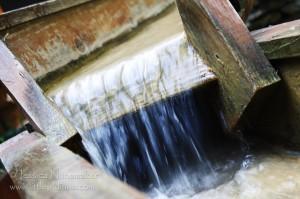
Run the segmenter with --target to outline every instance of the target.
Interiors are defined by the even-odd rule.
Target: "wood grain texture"
[[[43,76],[48,73],[62,67],[71,62],[89,54],[102,46],[106,43],[130,31],[143,21],[158,14],[172,3],[172,0],[93,0],[68,9],[57,12],[8,29],[3,30],[1,35],[4,37],[5,42],[17,58],[21,60],[25,67],[31,74],[35,78]]]
[[[281,24],[258,30],[252,32],[252,35],[255,39],[260,45],[263,49],[266,56],[270,59],[278,59],[296,57],[300,57],[300,20],[290,22]]]
[[[1,15],[0,16],[0,30],[3,30],[20,24],[38,18],[66,9],[72,7],[88,2],[93,0],[77,0],[73,1],[67,0],[50,0],[52,1],[47,1],[32,5],[19,9],[7,12]]]
[[[6,88],[8,92],[13,99],[18,104],[37,131],[44,133],[51,140],[59,144],[63,143],[67,139],[76,133],[75,129],[56,107],[44,96],[42,91],[30,75],[24,68],[22,65],[10,51],[3,42],[0,42],[0,81]]]
[[[237,126],[239,120],[243,114],[251,100],[255,96],[258,91],[279,81],[279,78],[269,62],[264,55],[262,51],[251,36],[247,28],[228,0],[213,1],[209,0],[177,0],[177,5],[184,24],[185,31],[189,40],[200,55],[214,71],[219,79],[221,98],[220,102],[221,116],[224,120],[224,127],[229,130]]]
[[[30,133],[24,132],[0,145],[0,158],[13,181],[14,185],[20,187],[19,193],[22,198],[30,198],[34,199],[43,198],[47,199],[54,198],[65,199],[69,198],[76,199],[84,198],[117,199],[141,199],[146,197],[143,194],[114,178],[106,174],[105,172],[94,167],[82,158],[63,147],[57,145],[49,141],[37,133]]]

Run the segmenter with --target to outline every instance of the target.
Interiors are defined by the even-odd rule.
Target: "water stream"
[[[238,141],[227,137],[222,134],[221,129],[218,124],[205,100],[200,94],[196,95],[191,91],[186,91],[177,95],[145,107],[135,112],[127,114],[121,117],[90,130],[82,135],[84,145],[89,153],[94,164],[98,167],[107,171],[111,174],[123,181],[143,191],[148,192],[150,196],[162,195],[172,196],[180,194],[191,195],[216,186],[232,178],[235,171],[240,168],[243,157],[242,149],[241,148],[242,144]]]

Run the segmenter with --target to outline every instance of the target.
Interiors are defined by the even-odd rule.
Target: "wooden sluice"
[[[95,89],[95,96],[82,97],[73,102],[69,97],[75,92],[84,92],[87,86],[84,79],[75,80],[73,84],[65,86],[61,91],[47,93],[53,100],[49,99],[35,81],[40,81],[49,74],[53,77],[62,72],[70,70],[78,60],[87,60],[92,52],[92,57],[99,56],[94,50],[102,53],[107,46],[112,45],[112,41],[127,33],[144,20],[157,15],[171,5],[173,1],[157,0],[100,1],[94,0],[83,0],[76,3],[51,1],[0,16],[0,27],[3,40],[0,45],[0,79],[12,98],[20,107],[33,128],[33,132],[26,131],[0,145],[0,158],[13,185],[19,186],[18,195],[22,198],[83,198],[145,198],[143,194],[117,180],[92,166],[90,162],[76,154],[83,156],[83,152],[75,148],[80,142],[78,127],[86,131],[84,121],[77,119],[82,112],[96,118],[98,125],[189,89],[198,88],[209,88],[213,93],[212,103],[217,104],[224,129],[231,133],[244,125],[243,121],[258,116],[257,108],[282,89],[288,89],[288,103],[283,108],[289,115],[285,122],[294,128],[292,136],[276,132],[268,136],[295,140],[292,144],[297,146],[300,142],[298,130],[299,116],[297,109],[300,103],[298,83],[299,63],[299,53],[300,21],[295,21],[255,31],[250,33],[228,0],[213,2],[209,0],[176,0],[177,4],[183,23],[170,38],[168,34],[163,40],[147,45],[143,51],[108,64],[104,61],[103,66],[109,65],[109,69],[98,71],[92,70],[89,78],[100,79],[102,87]],[[253,1],[243,1],[246,8],[242,9],[244,15],[248,12],[247,6],[251,7]],[[105,103],[112,104],[113,109],[107,114],[108,107]],[[146,90],[151,90],[153,95],[145,96]],[[260,114],[258,124],[266,118]],[[279,71],[281,81],[273,66]],[[277,84],[283,84],[288,88],[283,88]],[[34,187],[38,181],[41,187]],[[145,64],[139,64],[142,60],[146,60]],[[153,62],[146,62],[150,57]],[[125,97],[129,103],[122,101]],[[67,173],[70,176],[59,176]],[[17,197],[14,191],[11,196]]]

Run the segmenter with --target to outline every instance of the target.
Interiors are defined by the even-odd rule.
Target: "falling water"
[[[151,194],[162,193],[170,196],[176,194],[192,194],[215,186],[232,176],[233,171],[239,167],[239,159],[232,159],[234,150],[227,152],[223,147],[222,157],[211,157],[211,153],[210,149],[214,148],[214,153],[220,153],[220,145],[224,146],[224,143],[217,143],[212,137],[216,136],[220,131],[216,122],[212,120],[211,112],[203,100],[195,97],[192,91],[187,91],[151,105],[106,123],[83,134],[83,139],[84,145],[89,153],[94,164],[110,173],[123,181]],[[239,147],[239,145],[231,146],[230,148]],[[223,138],[221,142],[226,142]],[[218,158],[219,162],[214,161]],[[230,141],[230,145],[234,142]],[[223,161],[221,165],[219,161]]]
[[[161,195],[170,196],[181,194],[192,195],[197,192],[213,187],[231,178],[241,164],[240,143],[225,136],[220,127],[218,121],[210,107],[210,103],[204,92],[203,85],[215,80],[215,76],[203,62],[192,47],[187,43],[184,35],[180,34],[161,44],[127,60],[81,78],[64,88],[53,97],[56,103],[77,127],[83,130],[82,136],[84,145],[95,165],[127,183],[153,196]]]
[[[101,57],[95,62],[91,63],[92,68],[75,74],[74,81],[66,81],[50,94],[55,102],[69,119],[80,129],[84,131],[82,135],[85,146],[89,153],[94,164],[122,180],[146,192],[152,197],[166,198],[170,197],[179,198],[221,198],[226,199],[255,198],[297,198],[300,194],[300,155],[288,155],[272,151],[272,147],[263,143],[263,148],[258,151],[252,151],[245,157],[243,152],[244,146],[238,141],[224,135],[213,112],[210,107],[211,103],[202,92],[202,87],[208,82],[215,81],[216,77],[187,42],[185,36],[181,34],[152,48],[142,51],[135,44],[131,46],[126,45],[105,55],[110,58],[110,63]],[[159,27],[175,26],[176,21],[169,21],[165,24],[157,24],[153,26],[160,33]],[[120,49],[127,52],[131,48],[138,49],[138,55],[128,58],[130,53],[119,53]],[[158,35],[146,29],[147,35],[142,38],[148,40]],[[126,60],[114,63],[116,55],[125,54]],[[180,17],[172,15],[168,20],[177,18],[180,22]],[[142,39],[136,41],[141,44]]]

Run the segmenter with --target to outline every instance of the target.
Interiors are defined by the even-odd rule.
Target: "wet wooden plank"
[[[50,0],[52,1],[47,1],[36,4],[19,9],[4,13],[4,14],[0,15],[0,30],[3,30],[20,24],[38,18],[66,9],[72,7],[88,2],[93,0],[78,0],[74,1],[66,0]]]
[[[82,158],[68,150],[55,144],[50,142],[40,135],[36,133],[30,133],[24,132],[0,145],[0,157],[14,184],[20,188],[19,193],[23,198],[31,198],[35,199],[40,198],[96,198],[127,199],[141,199],[146,197],[143,194],[126,185],[102,171],[94,167]]]
[[[21,60],[25,67],[31,74],[34,78],[41,77],[48,73],[65,66],[71,62],[89,54],[97,49],[101,48],[106,43],[130,31],[143,21],[158,14],[169,6],[174,1],[170,0],[121,0],[94,0],[83,4],[30,21],[8,29],[3,30],[1,34],[4,38],[5,42],[17,58]]]
[[[44,96],[42,91],[30,75],[24,68],[20,62],[17,59],[10,51],[3,42],[0,42],[0,81],[5,87],[10,95],[14,100],[20,107],[29,120],[36,130],[45,134],[51,140],[59,144],[63,143],[67,139],[73,135],[76,134],[76,130],[55,106]]]
[[[209,0],[177,0],[177,5],[184,24],[185,31],[189,40],[201,56],[205,59],[207,64],[212,68],[219,80],[221,101],[218,103],[221,110],[221,116],[224,120],[224,128],[231,130],[236,127],[241,117],[244,113],[251,100],[257,95],[257,92],[279,81],[279,78],[269,62],[250,34],[247,28],[228,0],[213,1]]]
[[[254,31],[251,34],[260,45],[263,49],[266,56],[270,59],[278,59],[296,57],[300,57],[300,20],[296,20],[291,22],[285,23]]]

